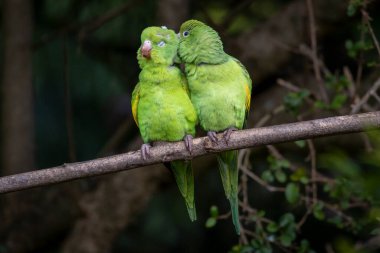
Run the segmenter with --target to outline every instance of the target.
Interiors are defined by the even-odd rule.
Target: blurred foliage
[[[317,183],[318,200],[312,204],[311,190],[313,182],[310,170],[310,151],[307,142],[303,140],[278,146],[284,157],[280,159],[263,148],[253,150],[250,159],[253,168],[247,168],[263,181],[259,184],[250,178],[247,183],[248,201],[254,211],[242,209],[241,215],[243,228],[252,233],[239,238],[234,233],[216,164],[209,165],[207,171],[196,171],[196,193],[198,221],[190,224],[181,198],[174,183],[164,185],[142,213],[115,239],[112,252],[253,252],[258,253],[289,252],[304,253],[325,252],[328,244],[338,253],[361,252],[354,249],[359,242],[365,242],[380,233],[380,132],[368,132],[367,135],[373,150],[367,153],[357,135],[342,136],[343,141],[325,140],[315,141],[317,152],[316,157],[317,171],[328,179]],[[139,71],[136,59],[136,51],[140,44],[140,33],[146,26],[161,25],[156,19],[157,1],[151,0],[138,1],[130,0],[35,0],[35,24],[33,61],[36,120],[37,166],[41,168],[58,165],[68,161],[67,129],[65,115],[65,105],[70,102],[73,108],[73,126],[78,161],[96,158],[123,121],[131,119],[130,93],[137,81]],[[314,87],[300,85],[300,91],[284,93],[282,101],[273,101],[270,90],[274,80],[283,75],[290,78],[295,75],[314,76],[309,59],[294,56],[294,62],[268,77],[260,84],[254,83],[255,87],[262,87],[261,92],[269,91],[265,103],[282,103],[286,110],[284,117],[291,120],[312,116],[349,114],[353,102],[365,93],[370,81],[362,81],[363,85],[355,90],[358,97],[351,97],[349,91],[356,87],[343,71],[343,67],[348,67],[356,80],[357,70],[362,63],[363,76],[370,79],[372,71],[378,71],[380,61],[374,43],[367,25],[363,24],[361,14],[363,10],[370,12],[372,26],[378,37],[380,29],[378,5],[371,5],[365,0],[349,0],[347,4],[347,16],[325,40],[319,44],[318,53],[320,58],[331,71],[322,71],[323,84],[329,96],[329,101],[322,100]],[[285,10],[291,0],[213,1],[190,1],[189,16],[206,22],[219,31],[226,45],[233,45],[233,39],[253,29],[262,29],[262,24],[275,15]],[[136,2],[130,9],[80,38],[81,31],[107,12],[124,4]],[[37,252],[60,252],[60,247],[69,231],[65,231],[64,235],[46,244],[53,244]],[[122,144],[114,148],[114,152],[120,152],[137,135],[128,135],[122,140]],[[265,110],[267,104],[258,104],[254,98],[251,105],[254,110]],[[70,101],[65,101],[65,85],[70,87]],[[6,247],[0,242],[0,252],[7,252]],[[130,130],[137,134],[136,125],[130,125]],[[266,187],[273,187],[275,191],[267,191]],[[305,43],[310,42],[305,32]],[[304,223],[300,223],[306,213]],[[86,181],[82,185],[92,184]]]

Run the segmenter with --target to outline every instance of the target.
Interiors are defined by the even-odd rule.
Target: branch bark
[[[266,127],[249,129],[233,132],[229,142],[220,141],[215,145],[206,137],[198,138],[194,139],[192,155],[189,153],[182,142],[177,142],[160,144],[151,148],[151,156],[145,160],[141,159],[140,151],[134,151],[123,154],[82,162],[63,165],[47,169],[13,175],[0,178],[0,193],[10,192],[82,178],[106,174],[174,160],[191,159],[195,157],[228,150],[239,149],[292,141],[304,139],[308,139],[333,135],[367,131],[380,128],[380,111],[374,112],[334,117]],[[218,139],[222,139],[222,134],[218,134]]]
[[[1,116],[2,134],[2,141],[1,145],[2,153],[2,169],[1,173],[4,175],[24,172],[33,168],[34,164],[34,120],[33,97],[32,74],[32,52],[31,47],[33,26],[32,21],[32,2],[21,0],[9,0],[3,2],[4,52],[1,102],[2,110]]]

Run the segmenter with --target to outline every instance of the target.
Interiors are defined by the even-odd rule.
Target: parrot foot
[[[192,153],[193,143],[193,136],[189,134],[185,136],[183,140],[184,140],[185,144],[186,147],[190,154]]]
[[[228,128],[228,129],[224,131],[223,136],[223,138],[226,142],[228,146],[229,139],[230,141],[230,137],[232,133],[232,132],[238,130],[238,129],[234,127],[232,127]]]
[[[208,131],[207,134],[208,137],[212,142],[217,143],[218,141],[217,136],[215,131]]]
[[[150,151],[151,145],[149,144],[142,144],[141,149],[141,155],[143,159],[144,160],[148,159],[146,158],[150,156]]]

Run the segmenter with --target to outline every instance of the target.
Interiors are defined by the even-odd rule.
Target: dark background
[[[374,84],[379,77],[380,52],[376,50],[375,40],[366,26],[366,13],[372,18],[370,22],[375,36],[380,37],[380,1],[313,0],[314,25],[310,23],[311,15],[305,0],[247,0],[243,1],[139,0],[1,0],[0,5],[2,16],[0,35],[1,101],[1,143],[2,163],[0,174],[6,175],[59,165],[63,163],[88,160],[138,149],[142,142],[131,114],[130,95],[139,78],[136,52],[140,45],[140,33],[146,26],[163,25],[178,31],[181,23],[190,18],[201,20],[216,29],[222,37],[226,52],[241,60],[253,78],[253,93],[248,127],[277,124],[352,113],[352,108]],[[250,220],[243,226],[254,233],[236,237],[230,218],[220,220],[211,228],[205,228],[205,222],[210,216],[210,206],[217,205],[220,215],[228,213],[229,207],[223,192],[215,157],[209,156],[195,159],[197,222],[191,223],[171,174],[162,166],[151,166],[125,172],[29,190],[0,196],[0,252],[213,252],[272,252],[265,246],[255,246],[255,240],[263,239],[273,252],[312,252],[301,248],[301,240],[305,238],[316,252],[378,252],[380,244],[376,231],[370,234],[378,225],[380,193],[378,189],[380,177],[379,151],[380,139],[377,134],[369,135],[352,134],[340,137],[325,138],[314,141],[318,170],[327,178],[340,185],[344,178],[348,183],[335,195],[324,189],[328,183],[317,185],[320,198],[334,208],[323,208],[325,219],[312,212],[289,246],[272,242],[257,229],[256,214],[242,212],[242,216]],[[276,221],[285,213],[292,212],[299,222],[311,204],[289,204],[283,192],[272,193],[249,177],[245,190],[252,209],[265,211],[265,217]],[[249,151],[252,171],[258,175],[277,166],[287,175],[286,181],[278,179],[271,183],[284,188],[293,180],[302,189],[300,193],[309,196],[308,187],[291,177],[295,172],[286,165],[277,165],[267,159],[270,154],[277,162],[282,160],[270,148],[262,147]],[[305,177],[310,179],[310,146],[303,142],[277,145],[282,155],[306,173]],[[374,95],[358,112],[372,111],[380,107]],[[341,211],[355,222],[349,224],[327,221],[332,217],[342,217]],[[313,47],[322,77],[318,78],[313,65]],[[317,45],[311,45],[310,27],[316,28]],[[318,85],[325,87],[330,101],[324,101]],[[281,80],[291,84],[293,88],[280,86]],[[307,92],[294,92],[294,86]]]

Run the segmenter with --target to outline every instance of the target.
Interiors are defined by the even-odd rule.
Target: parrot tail
[[[170,163],[171,172],[172,171],[177,184],[181,194],[185,200],[188,213],[191,221],[195,221],[197,218],[194,197],[194,178],[192,166],[191,161],[174,161]]]
[[[219,169],[221,176],[225,194],[230,203],[232,216],[232,220],[235,227],[236,232],[239,236],[240,232],[239,214],[238,191],[238,166],[237,161],[238,153],[239,152],[236,150],[223,152],[217,155],[217,159],[219,164]]]

